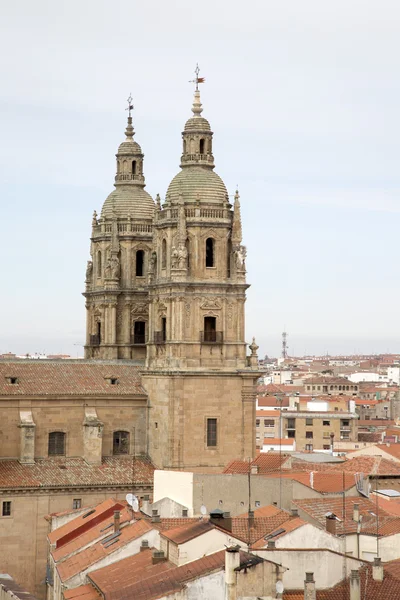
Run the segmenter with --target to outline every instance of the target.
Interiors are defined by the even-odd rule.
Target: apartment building
[[[332,441],[337,440],[357,441],[357,421],[358,417],[355,413],[347,412],[320,412],[302,411],[286,411],[282,413],[282,436],[289,439],[295,439],[297,451],[330,450]]]

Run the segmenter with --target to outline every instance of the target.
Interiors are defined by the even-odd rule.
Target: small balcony
[[[155,331],[154,334],[154,343],[157,344],[164,344],[166,341],[166,335],[165,331]]]
[[[132,335],[131,336],[131,344],[134,345],[142,345],[146,344],[147,341],[146,336],[145,334],[134,334]]]
[[[209,330],[211,331],[201,331],[200,334],[200,342],[203,344],[222,344],[223,342],[223,332],[221,331]]]
[[[347,426],[340,425],[340,431],[343,432],[349,432],[351,431],[351,427],[346,425]]]
[[[99,346],[100,344],[100,335],[96,334],[92,335],[90,335],[89,345],[92,346]]]

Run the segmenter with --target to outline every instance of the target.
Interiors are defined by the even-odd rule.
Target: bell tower
[[[149,397],[149,453],[154,463],[164,468],[218,470],[232,459],[253,457],[255,453],[255,384],[259,374],[255,342],[250,357],[246,357],[244,311],[247,287],[245,263],[246,251],[242,243],[242,236],[239,193],[235,192],[233,208],[223,180],[214,172],[213,135],[209,122],[203,117],[198,85],[201,81],[197,72],[192,115],[186,123],[182,134],[183,142],[180,171],[170,183],[163,206],[158,200],[155,213],[153,245],[149,273],[149,338],[147,348],[147,368],[142,378]]]
[[[145,180],[143,172],[143,155],[140,145],[135,141],[131,112],[133,108],[131,96],[128,100],[128,121],[125,133],[126,139],[120,144],[116,157],[115,189],[105,200],[100,217],[94,212],[92,223],[91,246],[91,260],[87,263],[85,287],[86,309],[86,334],[85,357],[103,359],[145,359],[148,334],[148,293],[147,282],[152,240],[153,220],[155,205],[151,197],[145,190]]]

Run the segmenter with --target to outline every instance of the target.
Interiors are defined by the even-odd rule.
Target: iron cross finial
[[[194,80],[190,80],[191,83],[195,83],[196,85],[196,91],[198,91],[198,85],[199,83],[203,83],[205,82],[205,78],[203,77],[199,77],[200,69],[198,63],[196,65],[195,74],[195,78]]]
[[[134,108],[134,105],[132,103],[133,99],[131,94],[130,94],[127,100],[128,104],[128,107],[124,110],[128,110],[128,116],[131,117],[131,112]]]

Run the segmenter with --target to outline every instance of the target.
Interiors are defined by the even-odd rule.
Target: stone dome
[[[152,219],[155,208],[155,204],[149,193],[144,190],[142,186],[132,185],[130,186],[119,186],[108,196],[103,205],[101,213],[101,217],[106,218],[112,218],[114,212],[117,217],[122,218],[127,218],[129,214],[132,220],[137,220]]]
[[[184,129],[184,133],[191,131],[195,132],[196,131],[212,131],[208,120],[203,117],[199,116],[195,116],[190,118],[186,121]]]
[[[119,145],[117,155],[124,154],[142,154],[142,150],[139,144],[135,141],[131,139],[127,139]]]
[[[196,202],[199,197],[200,202],[220,204],[226,203],[228,199],[228,194],[224,183],[220,177],[212,170],[207,168],[195,166],[190,166],[183,169],[174,177],[169,186],[167,192],[167,198],[173,203],[178,200],[180,194],[182,193],[184,202]]]

